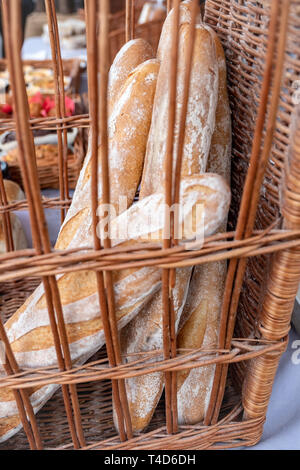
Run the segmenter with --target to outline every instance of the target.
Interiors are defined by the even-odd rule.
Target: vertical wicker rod
[[[99,116],[100,123],[99,127],[100,133],[100,154],[102,171],[101,175],[102,185],[103,204],[108,205],[110,201],[109,167],[108,160],[109,155],[108,138],[108,114],[107,97],[108,81],[109,59],[109,33],[108,23],[109,11],[109,4],[108,0],[102,0],[100,4],[100,35],[99,39],[100,57],[100,77],[101,75],[99,97],[100,101]],[[115,365],[122,365],[122,359],[120,350],[118,329],[115,311],[113,280],[111,272],[106,272],[104,276],[105,286],[107,295],[108,317],[111,333],[112,345],[114,353]],[[118,385],[120,400],[122,406],[122,410],[126,427],[127,439],[132,438],[132,428],[130,415],[124,380],[118,380]],[[104,248],[111,248],[111,242],[108,228],[108,235],[103,241]]]
[[[180,185],[182,162],[186,123],[191,74],[195,37],[195,26],[198,0],[193,0],[192,4],[190,32],[189,37],[186,68],[185,72],[183,90],[183,99],[180,117],[178,137],[176,153],[176,158],[174,180],[174,186],[173,203],[174,207],[179,204],[180,198]],[[171,302],[171,346],[171,357],[175,357],[177,348],[176,341],[175,320],[176,322],[173,302]],[[171,376],[172,398],[177,397],[177,375],[174,371]],[[175,238],[174,233],[175,227],[179,227],[178,215],[178,211],[174,211],[174,215],[172,239],[175,246],[178,245],[179,240]],[[176,276],[176,269],[170,269],[170,284],[171,288],[175,288]],[[175,404],[174,402],[173,408],[177,407],[177,398]],[[177,409],[176,411],[176,421],[177,419]]]
[[[164,164],[165,184],[165,208],[164,229],[168,231],[163,236],[163,248],[168,249],[171,245],[171,235],[173,231],[173,221],[170,217],[170,213],[169,209],[172,205],[173,193],[173,159],[174,133],[176,114],[177,67],[178,61],[179,18],[179,8],[180,0],[175,0],[172,29],[170,63],[169,61],[170,71],[169,75],[170,79],[169,86],[170,91],[169,100],[168,129],[166,147],[166,156]],[[162,293],[163,315],[163,347],[165,359],[170,358],[172,354],[171,348],[171,344],[176,341],[174,311],[174,306],[172,305],[172,294],[170,288],[170,273],[169,269],[162,269]],[[166,424],[168,433],[173,433],[177,432],[177,390],[175,396],[172,392],[172,379],[173,373],[166,371],[165,377],[166,415]]]
[[[127,42],[131,39],[132,25],[132,0],[126,0],[125,20],[125,41]]]
[[[57,118],[62,118],[66,116],[64,81],[64,75],[60,50],[60,43],[55,6],[53,0],[46,0],[46,9],[48,21],[48,26],[54,76],[55,92],[56,114]],[[67,164],[68,154],[67,129],[61,130],[61,125],[57,126],[59,165],[59,185],[61,197],[63,199],[69,199],[68,176],[68,168]],[[61,209],[61,223],[63,223],[65,213],[65,209]]]
[[[131,23],[130,34],[130,38],[133,39],[135,38],[135,0],[131,0]]]
[[[172,0],[167,0],[167,13],[169,13],[172,7]]]
[[[35,247],[39,253],[48,253],[51,251],[48,231],[41,200],[37,171],[33,139],[28,126],[29,118],[29,110],[27,97],[23,74],[22,62],[19,54],[14,53],[10,57],[13,68],[13,74],[11,74],[12,86],[15,101],[18,105],[19,112],[16,116],[16,126],[18,141],[20,149],[19,156],[24,178],[24,185],[27,190],[31,220],[32,222],[33,238],[36,243]],[[44,277],[43,280],[46,298],[48,298],[47,304],[50,321],[52,315],[52,324],[56,326],[55,316],[53,305],[53,298],[57,307],[58,303],[62,312],[58,289],[53,292],[53,286],[56,282],[55,277],[50,278]],[[13,34],[10,35],[10,45],[14,51],[21,50],[15,42],[19,39],[16,33],[20,28],[19,3],[17,0],[11,1],[11,23]],[[64,368],[64,360],[59,346],[56,350],[60,368]],[[52,330],[54,339],[55,346],[60,345],[60,340],[57,328]],[[63,317],[60,317],[60,313],[57,310],[59,330],[62,331],[65,327]],[[68,343],[65,343],[62,338],[64,351],[68,350]],[[71,398],[77,399],[77,394],[71,391]],[[69,419],[70,429],[72,429],[72,418],[69,414]],[[78,446],[75,440],[74,445]]]
[[[29,177],[28,169],[25,162],[24,153],[25,152],[23,139],[26,132],[20,131],[22,124],[28,122],[29,116],[28,107],[28,103],[25,90],[25,98],[21,95],[21,101],[23,97],[23,106],[18,109],[22,109],[22,113],[26,113],[27,109],[27,115],[17,123],[16,128],[19,146],[20,150],[19,155],[22,172],[25,191],[29,202],[29,208],[30,220],[32,231],[32,235],[35,248],[40,255],[41,251],[41,239],[38,224],[37,213],[34,208],[34,197],[32,191],[32,186]],[[17,78],[23,78],[23,69],[21,68],[19,77],[17,76],[16,67],[14,61],[17,58],[12,54],[13,48],[11,42],[11,36],[6,29],[11,22],[9,5],[7,2],[3,2],[3,15],[5,19],[3,24],[5,33],[7,54],[13,93],[13,96],[16,104],[17,97],[14,96],[17,89],[16,77]],[[61,353],[57,348],[59,344],[58,334],[53,311],[52,318],[50,314],[50,322],[55,328],[52,329],[59,364],[62,368],[63,360]],[[48,309],[53,310],[48,278],[44,278],[43,280],[46,297],[50,298],[51,303],[47,303]],[[68,408],[66,405],[67,415],[69,419],[71,433],[73,436],[73,442],[77,435],[72,433],[72,422],[71,415],[68,415]],[[17,9],[17,13],[15,13],[15,18],[18,19],[18,5],[14,5]],[[68,389],[63,385],[63,393],[66,398],[64,392]],[[19,120],[19,114],[16,114],[16,119]],[[23,79],[23,90],[25,87]],[[29,150],[34,152],[34,148]],[[16,374],[16,370],[14,367],[14,371]],[[28,400],[31,408],[30,400]]]
[[[273,256],[267,289],[259,321],[259,329],[262,337],[272,340],[283,340],[287,338],[295,299],[300,279],[300,252],[298,247],[277,253]],[[273,355],[266,355],[251,361],[247,369],[243,390],[243,401],[245,409],[245,418],[265,415],[271,392],[273,382],[281,354]],[[290,0],[283,0],[278,44],[278,53],[276,59],[276,71],[274,79],[273,92],[266,132],[265,144],[262,153],[262,160],[259,166],[255,191],[259,191],[264,174],[272,144],[272,139],[274,132],[280,93],[284,61],[284,56],[287,37],[288,20],[290,11]],[[284,203],[281,209],[284,216],[284,228],[298,229],[300,221],[300,207],[299,200],[296,196],[299,192],[299,179],[298,185],[293,187],[293,195],[290,199],[287,189],[293,177],[297,175],[297,167],[299,160],[299,143],[297,138],[300,134],[299,127],[299,107],[293,117],[296,129],[291,146],[291,165],[285,164],[285,175],[286,185],[284,189]],[[245,234],[251,233],[251,228],[254,224],[254,212],[258,203],[257,195],[251,205],[252,212],[250,212]],[[266,377],[265,370],[269,372]],[[292,212],[295,217],[290,217]],[[243,262],[241,269],[245,267]]]
[[[191,18],[189,40],[188,39],[187,58],[184,80],[182,105],[180,117],[176,155],[177,156],[176,161],[174,181],[174,191],[173,204],[179,204],[180,196],[180,181],[185,134],[186,124],[186,120],[188,104],[193,57],[195,37],[195,29],[198,1],[196,0],[192,0]],[[172,228],[178,227],[178,212],[175,210],[174,219],[174,227]],[[173,241],[174,245],[178,245],[179,240],[176,239],[173,231]],[[174,286],[176,280],[172,278],[171,285]],[[171,271],[171,276],[173,276],[174,270]]]
[[[45,4],[48,23],[48,27],[53,67],[54,76],[55,94],[56,116],[57,117],[61,118],[59,98],[60,90],[58,76],[57,64],[55,46],[54,31],[51,16],[51,7],[50,0],[45,0]],[[59,186],[60,199],[65,200],[64,176],[63,157],[63,151],[62,132],[59,125],[57,125],[58,150]],[[64,207],[60,209],[61,219],[61,224],[63,223],[65,215]]]
[[[265,137],[264,143],[260,158],[258,162],[256,175],[253,187],[253,195],[251,199],[248,214],[247,222],[244,234],[244,239],[251,235],[253,230],[261,187],[270,153],[274,132],[277,113],[282,79],[286,39],[287,35],[287,28],[289,13],[289,4],[290,0],[283,0],[281,7],[282,12],[279,16],[280,26],[279,24],[278,51],[276,58],[276,67],[269,112],[267,118]],[[247,262],[247,258],[238,260],[235,282],[231,302],[227,327],[225,348],[230,344],[233,334],[237,308]],[[225,387],[225,378],[224,385]]]
[[[28,397],[27,391],[16,391],[15,396],[20,418],[27,436],[29,444],[32,449],[40,449],[43,447],[37,426],[36,421],[31,403]],[[19,371],[18,365],[10,346],[2,321],[0,321],[0,337],[5,346],[6,357],[8,360],[8,364],[4,365],[5,372],[11,374],[20,372]],[[9,5],[6,0],[2,2],[2,8],[3,30],[5,41],[5,46],[7,57],[10,56],[12,50],[10,46],[10,36],[8,32],[8,26],[10,22],[10,14]],[[13,75],[13,71],[12,60],[8,62],[11,78]],[[30,424],[28,423],[26,414],[29,418]]]
[[[251,216],[253,221],[256,212],[257,204],[255,193],[261,185],[262,181],[260,172],[260,179],[257,174],[260,162],[268,158],[268,153],[267,149],[271,140],[265,141],[263,153],[261,155],[261,144],[266,116],[269,90],[271,85],[273,64],[276,44],[276,35],[278,26],[280,1],[272,2],[271,17],[268,39],[269,38],[266,56],[266,63],[261,93],[260,102],[254,137],[250,162],[243,193],[237,226],[236,239],[241,239],[245,234],[245,228],[247,223],[247,219],[250,215],[250,210],[255,212]],[[231,259],[229,266],[225,289],[228,293],[228,284],[230,284],[231,297],[227,295],[224,300],[221,317],[222,326],[220,330],[225,332],[223,321],[226,319],[227,326],[226,331],[226,337],[220,338],[223,344],[228,344],[232,337],[234,321],[243,278],[246,264],[246,260]],[[215,407],[212,418],[214,424],[217,420],[224,392],[228,365],[217,367],[219,376],[218,394]],[[274,82],[280,83],[282,72],[282,61],[284,53],[284,43],[281,42],[281,49],[277,52],[281,59],[277,63],[275,78]],[[276,113],[278,101],[278,88],[275,95],[273,94],[272,112],[271,119],[276,117]],[[286,33],[285,19],[283,17],[283,27],[280,31],[285,37]],[[223,306],[226,310],[226,314],[223,318]],[[256,201],[254,206],[251,201]]]
[[[91,120],[91,162],[92,166],[91,185],[92,224],[94,244],[96,250],[101,250],[101,245],[100,240],[97,234],[97,227],[99,219],[97,215],[98,205],[98,164],[98,148],[99,116],[98,107],[99,102],[98,93],[98,69],[94,65],[98,60],[97,35],[97,12],[96,3],[92,3],[85,1],[85,7],[87,30],[88,76],[88,84],[89,104]],[[109,323],[103,273],[100,271],[96,273],[99,303],[106,341],[108,358],[111,365],[115,365],[115,360]],[[112,391],[114,402],[116,405],[116,411],[120,436],[123,442],[126,438],[122,409],[120,401],[118,385],[116,381],[112,381]]]

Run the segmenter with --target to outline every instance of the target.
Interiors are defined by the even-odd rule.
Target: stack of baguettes
[[[108,95],[109,115],[109,157],[110,199],[115,209],[115,217],[112,221],[113,245],[128,245],[149,240],[163,241],[164,166],[168,122],[170,57],[169,53],[173,12],[171,10],[164,25],[156,58],[148,43],[141,39],[129,41],[118,53],[110,70]],[[197,222],[195,207],[201,203],[204,211],[204,234],[209,235],[225,228],[230,202],[229,176],[230,170],[231,132],[230,115],[226,86],[226,67],[222,47],[214,32],[202,22],[198,15],[193,56],[181,175],[180,200],[184,210],[179,219],[179,224],[183,231],[182,242],[193,239]],[[161,270],[154,266],[113,272],[115,307],[124,362],[134,360],[134,353],[162,348],[162,323]],[[218,337],[219,319],[226,269],[225,261],[194,268],[177,269],[175,287],[173,292],[179,348],[215,347]],[[82,270],[56,276],[63,310],[72,361],[74,365],[82,364],[105,344],[95,272]],[[8,338],[20,367],[36,368],[58,364],[50,326],[44,289],[42,283],[5,325]],[[56,245],[57,249],[93,246],[91,203],[91,152],[88,151],[67,216],[61,228]],[[194,423],[202,420],[208,403],[214,372],[213,366],[178,373],[178,406],[180,423]],[[143,430],[150,421],[163,390],[163,374],[159,372],[125,380],[133,428],[136,433]],[[184,1],[180,7],[179,55],[174,146],[174,163],[176,158],[180,113],[183,97],[183,83],[187,60],[187,47],[191,25],[191,1]],[[12,390],[0,387],[0,441],[6,440],[22,428]],[[30,398],[36,413],[57,389],[57,384],[29,389]],[[101,176],[102,168],[99,162],[99,205],[102,199]],[[189,231],[184,223],[189,216],[192,221],[193,232]],[[133,204],[140,181],[141,185],[139,200]],[[156,214],[149,225],[147,217]]]

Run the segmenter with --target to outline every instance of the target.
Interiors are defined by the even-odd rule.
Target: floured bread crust
[[[95,274],[91,271],[72,272],[72,277],[63,285],[62,296],[63,311],[72,361],[76,365],[80,365],[98,350],[105,342],[103,327],[100,314],[97,293],[91,286],[95,280]],[[57,361],[46,305],[43,299],[43,289],[41,284],[34,293],[5,325],[10,344],[20,367],[43,367],[55,365]],[[224,180],[217,175],[206,175],[191,177],[182,181],[182,199],[185,209],[182,213],[181,222],[183,226],[188,215],[193,218],[193,226],[197,226],[194,219],[195,207],[202,202],[204,206],[204,223],[206,229],[215,230],[222,221],[230,203],[230,191]],[[141,309],[162,284],[160,270],[154,267],[144,267],[139,269],[116,272],[114,280],[116,313],[119,328],[124,327]],[[137,242],[147,239],[148,227],[144,223],[145,206],[149,205],[149,212],[158,215],[151,228],[153,233],[162,240],[164,207],[163,203],[163,194],[150,196],[130,207],[127,218],[128,228],[126,234]],[[0,395],[0,441],[6,439],[13,431],[6,418],[10,418],[15,423],[16,404],[9,389],[3,388]],[[31,399],[34,409],[38,410],[57,389],[56,385],[32,390]],[[121,234],[124,229],[124,215],[122,214],[112,221],[112,229]],[[182,227],[183,236],[190,238],[190,231]],[[113,244],[128,244],[129,240],[121,242],[116,240]],[[73,303],[68,303],[69,295],[73,295]],[[217,212],[218,216],[212,215]],[[74,300],[76,294],[78,299]]]
[[[122,92],[109,117],[108,125],[109,139],[109,165],[110,187],[110,201],[115,207],[116,215],[120,212],[120,208],[126,210],[132,203],[140,180],[151,119],[151,115],[157,76],[159,68],[159,61],[155,59],[150,59],[137,67],[130,75],[122,87]],[[58,237],[56,248],[62,249],[81,246],[92,245],[91,216],[91,154],[89,150],[79,177],[72,203]],[[99,183],[98,199],[100,204],[102,197],[102,187]],[[102,165],[99,161],[98,180],[101,181]]]
[[[162,30],[158,47],[157,54],[158,59],[162,61],[165,54],[169,53],[171,46],[171,38],[173,22],[174,14],[173,8],[169,13],[164,23]],[[192,0],[185,0],[180,3],[179,14],[179,25],[187,24],[191,24],[192,6]],[[196,24],[201,24],[202,22],[201,14],[199,5],[197,8],[197,13]]]
[[[132,354],[139,352],[149,351],[162,349],[163,342],[162,317],[163,308],[161,290],[159,290],[150,302],[146,304],[142,310],[121,332],[121,349],[123,353]],[[135,432],[141,432],[149,423],[155,410],[162,393],[164,384],[164,374],[160,372],[153,373],[126,379],[126,387],[129,406],[133,427]],[[188,284],[186,281],[186,269],[177,269],[176,281],[174,289],[174,307],[176,314],[176,331],[188,290]],[[124,362],[128,362],[136,360],[136,356],[127,356]],[[163,356],[155,357],[155,361],[162,360]]]
[[[184,325],[178,336],[178,348],[188,349],[197,348],[216,348],[219,335],[220,319],[227,268],[226,260],[195,267],[186,303],[181,320]],[[227,92],[226,73],[226,66],[224,54],[220,41],[214,32],[219,70],[219,99],[216,114],[216,128],[212,138],[210,154],[208,164],[208,171],[212,171],[221,175],[230,183],[231,144],[231,124],[230,111]],[[180,424],[194,424],[203,420],[209,403],[215,370],[215,365],[197,368],[178,372],[177,376],[178,384],[178,418]],[[226,232],[226,221],[219,231]]]
[[[25,200],[25,195],[23,191],[19,185],[15,182],[10,180],[3,180],[6,193],[7,200],[11,203],[11,202]]]
[[[209,155],[211,140],[215,126],[215,119],[218,96],[218,68],[214,38],[212,32],[202,24],[196,26],[194,50],[183,153],[181,176],[196,175],[205,172]],[[167,126],[168,122],[170,55],[168,53],[171,42],[171,32],[173,9],[165,21],[158,50],[158,56],[161,60],[161,64],[154,103],[152,121],[149,136],[141,186],[140,199],[158,190],[159,187],[164,187],[164,163],[166,156]],[[134,431],[139,432],[149,423],[163,390],[163,374],[154,373],[126,380],[126,387],[129,397],[129,403]],[[162,295],[161,289],[143,309],[139,316],[134,318],[122,332],[122,338],[135,336],[135,352],[152,349],[162,349],[163,344],[162,337]],[[175,163],[178,138],[180,113],[183,101],[184,79],[187,62],[187,50],[189,41],[191,14],[190,10],[191,2],[182,2],[180,8],[180,25],[176,107],[176,118],[173,159]],[[179,322],[186,299],[191,273],[191,268],[181,268],[176,271],[176,284],[173,290],[175,315]],[[133,347],[130,341],[124,340],[122,346],[122,352],[125,356],[128,350],[132,351]],[[154,341],[149,340],[147,344],[143,343],[145,335]],[[141,322],[140,317],[146,321]]]
[[[196,29],[193,62],[192,68],[183,153],[182,170],[183,175],[199,174],[205,171],[210,148],[211,139],[215,126],[215,118],[218,95],[218,70],[215,45],[211,31],[201,25],[197,25]],[[170,55],[166,54],[162,61],[158,77],[153,109],[152,121],[148,140],[140,194],[140,198],[153,193],[163,186],[165,180],[164,167],[168,127],[169,97],[169,83]],[[187,52],[190,24],[183,24],[180,29],[176,103],[176,117],[174,139],[174,161],[176,161],[180,113],[182,107],[185,70],[187,65]]]
[[[125,210],[132,202],[141,177],[143,163],[150,124],[159,63],[157,59],[150,59],[140,64],[142,58],[151,56],[149,44],[142,40],[134,50],[140,53],[129,58],[122,52],[117,60],[130,75],[125,78],[126,72],[121,73],[117,84],[113,82],[110,89],[112,95],[118,92],[118,98],[109,115],[109,161],[111,200],[115,207],[117,216],[119,210]],[[61,298],[72,360],[76,363],[86,360],[104,344],[104,336],[99,307],[96,278],[95,273],[91,271],[80,271],[57,276],[57,282]],[[43,286],[40,285],[17,312],[12,316],[5,326],[7,334],[20,367],[35,367],[53,365],[57,362],[45,299]],[[58,237],[56,248],[61,249],[93,245],[91,207],[91,153],[89,149],[77,184],[72,203]],[[160,285],[160,279],[155,269],[142,268],[132,273],[121,272],[115,275],[116,314],[121,328],[137,313],[147,299]],[[2,393],[3,400],[0,404],[0,440],[5,440],[20,428],[15,426],[16,418],[16,403],[10,399],[5,399],[5,390],[9,398],[9,390],[3,388]],[[57,386],[48,386],[37,390],[31,398],[36,412],[56,390]],[[99,203],[102,197],[102,189],[99,183]],[[101,181],[101,163],[98,172],[99,181]],[[119,208],[119,196],[122,196],[122,204]]]
[[[111,111],[115,102],[117,102],[124,83],[135,68],[140,64],[150,59],[154,58],[154,53],[150,44],[142,38],[138,38],[129,41],[123,46],[117,54],[110,69],[109,74],[108,101],[109,110]]]
[[[151,301],[147,303],[139,314],[133,318],[129,324],[121,330],[121,351],[124,359],[130,362],[136,359],[134,355],[130,357],[129,354],[138,353],[163,348],[163,311],[161,290],[159,290]],[[195,198],[193,206],[196,207],[196,198],[203,201],[205,207],[204,232],[206,236],[216,231],[226,217],[229,210],[230,190],[224,179],[212,174],[207,173],[197,176],[192,176],[184,178],[181,183],[182,202],[189,199],[185,195],[184,184],[190,184],[191,191],[190,196]],[[126,387],[133,428],[135,432],[140,432],[149,424],[163,389],[163,373],[152,373],[126,379]],[[185,303],[189,284],[187,280],[191,272],[191,268],[185,268],[176,270],[176,282],[173,291],[173,298],[176,323],[176,332]],[[197,180],[210,185],[210,190],[205,190],[199,199],[200,191],[196,184],[190,183]],[[146,201],[159,195],[152,195],[140,201],[137,205],[143,206]],[[183,228],[184,238],[190,238],[187,234]],[[161,271],[157,270],[161,276]],[[161,198],[163,203],[163,194]]]

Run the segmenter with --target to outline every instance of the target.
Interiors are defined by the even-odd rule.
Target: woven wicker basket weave
[[[71,80],[67,89],[68,93],[77,94],[79,91],[81,70],[80,59],[64,59],[63,64],[64,74],[72,79]],[[32,67],[36,69],[39,68],[51,68],[52,65],[51,60],[24,60],[22,65]],[[7,70],[7,59],[0,59],[0,72]]]
[[[233,123],[232,185],[233,201],[231,211],[229,232],[221,238],[216,236],[207,239],[202,250],[194,252],[171,252],[159,247],[152,250],[154,264],[166,269],[228,258],[228,273],[223,305],[219,348],[212,351],[193,351],[185,356],[170,356],[152,363],[150,368],[144,359],[124,365],[112,365],[104,347],[84,366],[76,369],[64,364],[64,370],[41,370],[19,371],[10,350],[6,376],[0,377],[0,385],[17,388],[23,410],[28,414],[28,427],[0,446],[4,449],[43,448],[148,449],[213,449],[255,444],[261,436],[272,385],[279,359],[286,346],[292,308],[300,277],[300,191],[298,174],[300,166],[300,129],[294,84],[300,77],[300,18],[298,0],[206,0],[205,19],[218,33],[223,43],[228,63],[228,81]],[[160,369],[176,375],[176,370],[203,365],[209,362],[217,364],[211,401],[204,423],[177,429],[174,397],[168,392],[161,401],[147,431],[137,437],[131,437],[129,427],[119,436],[113,427],[111,378],[121,392],[124,378]],[[75,252],[52,253],[44,240],[40,247],[24,252],[3,254],[0,259],[0,308],[2,321],[9,317],[43,278],[51,281],[56,273],[79,267]],[[16,125],[24,152],[20,151],[20,161],[25,155],[30,174],[23,174],[31,183],[26,192],[27,200],[22,206],[32,208],[30,195],[34,196],[34,208],[38,214],[38,232],[43,235],[43,207],[61,207],[63,216],[67,203],[63,177],[59,201],[41,201],[31,163],[34,157],[30,148],[30,135],[25,110],[19,105],[20,115]],[[119,258],[112,247],[107,254],[115,254],[107,262],[99,250],[90,250],[88,259],[93,260],[93,269],[99,268],[99,273],[146,264],[147,250],[139,253],[132,247]],[[59,383],[72,399],[73,414],[67,413],[65,395],[59,390],[34,418],[25,395],[28,387],[43,383]],[[5,31],[11,30],[10,44],[17,45],[18,0],[4,0]],[[91,2],[88,6],[88,34],[93,38],[96,32]],[[97,91],[93,59],[89,64],[89,71],[94,78],[90,91],[90,104]],[[17,206],[5,204],[5,194],[1,191],[3,221],[8,225],[6,214]],[[9,60],[16,73],[20,72],[20,58],[9,54]],[[22,105],[22,87],[14,82],[13,89],[17,102]],[[55,27],[54,1],[46,0],[48,12]],[[100,45],[104,51],[108,40],[103,27],[100,37]],[[106,74],[105,57],[100,58],[102,78]],[[76,125],[59,115],[56,123]],[[125,31],[133,31],[128,13]],[[88,258],[79,249],[83,268]],[[100,98],[105,91],[103,80],[98,91]],[[100,132],[105,132],[105,123],[101,114]],[[87,116],[83,116],[75,123],[87,124]],[[0,323],[0,338],[5,342],[5,333]],[[91,108],[91,127],[95,127],[95,117]],[[59,63],[59,48],[56,42],[55,57]],[[127,13],[131,10],[131,1],[126,1]],[[8,226],[6,243],[10,246]],[[53,302],[54,294],[50,288],[49,295]],[[118,410],[123,417],[127,410]],[[59,72],[56,80],[62,80]]]
[[[58,149],[56,145],[50,147],[50,153],[47,149],[47,146],[42,146],[46,149],[41,158],[37,159],[38,165],[38,176],[41,190],[49,188],[54,189],[59,189],[59,178],[58,155]],[[79,127],[76,132],[77,132],[72,148],[69,148],[67,161],[68,183],[69,189],[75,189],[76,185],[82,166],[87,149],[86,136],[86,129]],[[20,166],[15,159],[8,163],[8,173],[11,180],[17,183],[22,187],[23,186],[22,173]]]

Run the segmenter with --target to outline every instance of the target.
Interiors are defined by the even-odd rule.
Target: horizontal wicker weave
[[[120,449],[213,449],[254,445],[260,439],[279,358],[286,347],[292,309],[300,277],[300,120],[295,95],[295,81],[300,79],[300,27],[299,2],[295,0],[206,0],[205,21],[216,30],[223,43],[228,63],[228,82],[233,124],[232,183],[233,199],[228,233],[207,238],[200,251],[187,251],[181,246],[168,248],[155,245],[136,245],[121,251],[116,248],[94,246],[87,250],[51,251],[44,224],[44,207],[60,207],[62,219],[69,202],[66,169],[63,165],[63,153],[60,154],[60,200],[41,200],[34,168],[34,153],[30,144],[30,125],[24,104],[24,90],[19,81],[13,80],[12,86],[19,112],[15,123],[20,145],[20,158],[27,200],[16,205],[8,205],[0,178],[1,211],[6,230],[7,248],[12,248],[8,211],[26,207],[35,214],[33,231],[38,242],[34,249],[21,252],[10,252],[0,256],[0,308],[2,321],[11,316],[43,278],[51,303],[60,301],[55,292],[55,274],[82,269],[97,269],[100,277],[114,270],[136,266],[157,265],[169,274],[171,268],[200,264],[221,259],[228,259],[228,271],[222,313],[219,347],[213,350],[193,350],[180,355],[172,354],[159,360],[160,351],[145,353],[129,364],[121,365],[118,360],[118,346],[107,341],[110,348],[101,350],[82,367],[73,368],[66,358],[58,369],[19,370],[5,337],[4,324],[0,322],[0,337],[7,347],[8,362],[5,376],[0,377],[0,386],[9,386],[16,390],[24,429],[0,446],[0,449],[49,448]],[[124,378],[160,370],[165,372],[166,380],[173,380],[178,370],[212,364],[217,364],[212,396],[204,422],[193,426],[177,426],[176,401],[170,387],[158,407],[148,429],[139,436],[132,437],[125,406],[117,408],[120,417],[125,423],[118,436],[113,425],[112,414],[112,385],[124,404]],[[96,14],[92,2],[86,2],[87,31],[90,50],[88,69],[89,83],[90,116],[76,117],[80,123],[97,129],[95,114],[95,96],[99,96],[102,106],[108,67],[108,16],[104,11],[109,2],[101,0],[99,46],[102,53],[99,67],[102,78],[99,88],[95,66],[98,50],[90,45],[96,45]],[[62,387],[34,418],[26,392],[32,384],[59,383]],[[3,11],[6,39],[14,51],[18,50],[18,0],[3,0]],[[58,87],[62,80],[54,1],[46,0]],[[126,0],[126,39],[139,34],[132,21],[133,2]],[[58,94],[57,119],[50,123],[63,126],[58,131],[62,137],[66,123],[75,125],[75,121],[64,119],[62,107],[63,97]],[[21,72],[21,58],[8,52],[9,65],[16,75]],[[99,133],[105,137],[106,122],[100,111]],[[173,327],[168,322],[169,298],[165,302],[165,320],[169,334]],[[60,346],[67,352],[68,346],[59,335]],[[150,364],[145,361],[151,355],[158,359]],[[117,332],[112,328],[109,333],[117,339]],[[173,6],[178,9],[179,1],[173,0]],[[63,332],[64,324],[60,320],[59,329]]]

